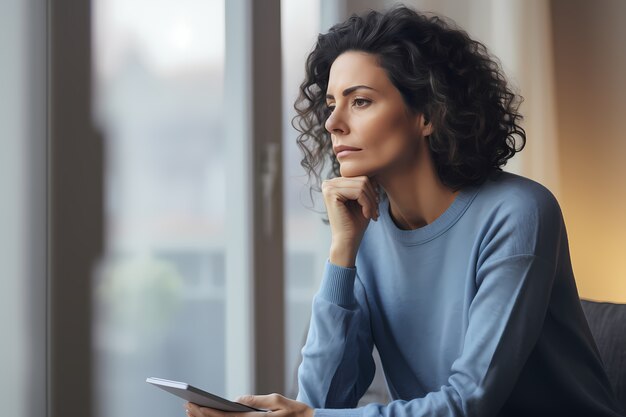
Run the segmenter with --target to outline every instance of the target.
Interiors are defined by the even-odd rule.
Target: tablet
[[[266,411],[247,406],[241,403],[233,402],[213,394],[209,393],[183,382],[174,381],[152,377],[148,377],[146,382],[154,385],[166,391],[190,402],[201,406],[229,412],[243,412]]]

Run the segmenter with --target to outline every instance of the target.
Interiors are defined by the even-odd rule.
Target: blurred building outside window
[[[106,158],[105,187],[106,255],[94,284],[94,366],[97,415],[101,417],[168,416],[181,414],[180,403],[145,383],[145,377],[152,376],[182,380],[218,393],[224,393],[225,287],[225,174],[223,109],[224,35],[224,2],[220,0],[183,0],[176,2],[151,1],[95,0],[93,17],[95,117],[104,137]]]

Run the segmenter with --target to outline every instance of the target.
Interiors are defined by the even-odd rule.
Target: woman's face
[[[430,135],[431,125],[425,124],[422,114],[414,114],[408,110],[399,91],[389,79],[385,70],[379,66],[374,55],[362,52],[350,51],[340,55],[331,65],[326,101],[332,111],[324,126],[331,134],[333,148],[340,165],[340,172],[343,177],[366,176],[373,177],[403,168],[415,163],[420,147],[421,137]]]

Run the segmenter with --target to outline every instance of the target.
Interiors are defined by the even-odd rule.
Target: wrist
[[[332,264],[343,267],[348,268],[355,268],[356,254],[357,250],[350,247],[346,245],[335,244],[331,244],[329,256],[329,260]]]

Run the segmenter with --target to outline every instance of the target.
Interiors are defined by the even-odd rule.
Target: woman
[[[307,62],[307,74],[297,106],[305,168],[319,181],[325,161],[332,161],[333,175],[321,185],[332,234],[331,250],[320,289],[314,300],[311,324],[299,372],[299,402],[276,396],[241,397],[242,402],[289,416],[536,416],[616,416],[620,413],[581,309],[570,262],[566,233],[558,203],[546,188],[525,178],[502,172],[501,167],[525,145],[525,133],[519,124],[518,97],[511,92],[496,62],[489,56],[484,46],[437,17],[426,17],[402,6],[383,13],[371,12],[362,17],[354,16],[321,35]],[[354,408],[374,377],[373,346],[379,351],[393,402]],[[189,405],[191,416],[224,416],[218,412]]]

